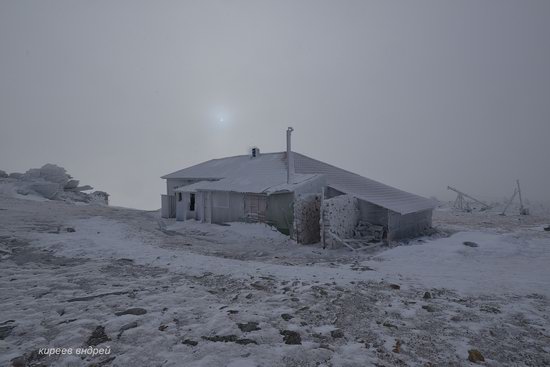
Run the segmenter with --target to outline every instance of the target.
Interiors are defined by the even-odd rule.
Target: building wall
[[[240,221],[244,221],[245,216],[244,209],[244,194],[232,192],[218,192],[216,191],[211,193],[212,209],[212,223],[220,223]]]
[[[360,216],[360,212],[358,206],[358,200],[354,197],[350,195],[341,195],[323,200],[322,207],[325,236],[324,234],[326,244],[334,246],[340,246],[340,243],[332,237],[329,233],[332,233],[342,239],[351,238]]]
[[[161,195],[161,216],[164,218],[172,218],[176,217],[179,221],[184,219],[183,214],[183,204],[176,199],[172,199],[176,197],[174,190],[179,187],[186,186],[191,184],[203,180],[197,179],[166,179],[167,193],[166,195]],[[173,197],[171,199],[164,198],[165,196]],[[174,209],[169,206],[174,205]],[[196,215],[193,213],[193,218]]]
[[[308,244],[318,243],[320,240],[320,194],[312,193],[310,194],[303,194],[295,195],[293,208],[294,218],[293,226],[294,230],[293,238],[299,243]]]
[[[174,195],[174,189],[180,187],[189,185],[204,180],[196,179],[166,179],[167,191],[167,195]]]
[[[197,209],[198,205],[197,198],[197,194],[195,193],[195,209],[194,211],[190,210],[190,205],[191,197],[192,193],[186,192],[181,192],[181,200],[178,192],[174,193],[176,205],[176,220],[181,221],[189,219],[197,219]]]
[[[161,195],[161,217],[164,218],[171,218],[175,217],[176,213],[176,204],[175,197],[172,195]]]
[[[372,203],[365,201],[361,199],[358,199],[358,206],[360,213],[360,220],[366,222],[373,224],[382,225],[387,227],[388,221],[388,214],[389,210]]]
[[[293,215],[293,209],[294,193],[280,193],[268,196],[266,219],[266,222],[274,226],[282,233],[293,236],[293,224],[294,220]]]
[[[388,234],[389,240],[396,240],[415,237],[423,235],[432,225],[432,210],[428,210],[404,215],[389,211],[388,230]]]
[[[202,192],[197,192],[196,195],[196,215],[195,219],[199,221],[205,222],[206,221],[205,214],[205,199],[206,193]]]

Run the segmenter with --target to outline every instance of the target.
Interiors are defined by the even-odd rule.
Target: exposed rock
[[[77,192],[93,190],[93,187],[89,185],[82,185],[84,186],[80,186],[70,189],[67,190],[69,191],[73,191]]]
[[[474,363],[484,362],[485,360],[483,356],[479,351],[475,349],[472,349],[468,351],[468,360]]]
[[[104,342],[112,340],[105,334],[105,328],[102,326],[97,326],[96,328],[88,339],[86,343],[89,346],[96,346]]]
[[[79,181],[74,179],[67,173],[65,169],[53,164],[47,164],[39,168],[29,169],[25,174],[15,173],[9,175],[9,177],[17,179],[15,188],[17,193],[23,195],[29,195],[34,194],[52,200],[58,200],[72,202],[97,203],[103,205],[108,205],[108,194],[102,191],[97,191],[91,194],[83,192],[94,189],[88,185],[79,186]]]
[[[75,231],[75,229],[71,227],[68,227],[67,229],[66,227],[66,231],[70,233],[74,233]]]
[[[119,331],[119,333],[117,337],[117,339],[120,339],[124,331],[134,328],[136,328],[138,325],[137,321],[134,321],[130,323],[122,326]]]
[[[9,178],[17,179],[21,179],[23,175],[22,173],[14,172],[9,174]]]
[[[45,198],[53,200],[57,198],[62,191],[61,186],[57,183],[51,182],[47,182],[34,182],[27,186],[27,189],[35,192],[41,196]]]
[[[288,321],[292,319],[293,317],[294,319],[294,316],[284,313],[286,314],[282,314],[281,317],[283,320]]]
[[[67,173],[65,169],[54,164],[46,164],[40,168],[30,169],[21,177],[25,180],[32,180],[40,178],[44,180],[52,183],[56,183],[63,188],[68,182],[70,177]]]
[[[1,170],[0,171],[0,178],[8,178],[9,176],[5,171]]]
[[[193,346],[199,345],[198,344],[198,342],[193,340],[187,339],[186,339],[182,341],[182,344]]]
[[[269,290],[269,287],[265,285],[260,283],[261,282],[255,282],[251,284],[251,288],[252,287],[258,290],[267,291]]]
[[[544,227],[544,231],[550,231],[550,225],[546,227]]]
[[[422,308],[423,309],[427,311],[428,312],[433,312],[436,310],[430,305],[423,305]]]
[[[108,205],[109,199],[109,194],[103,191],[95,191],[91,193],[92,201],[95,202],[104,203],[102,204]],[[191,246],[190,244],[186,244],[184,245]]]
[[[124,311],[118,312],[115,313],[116,316],[129,315],[143,315],[147,313],[147,312],[145,309],[141,308],[131,308]]]
[[[202,339],[214,342],[232,342],[243,345],[252,344],[257,344],[257,342],[253,340],[249,339],[240,339],[235,335],[229,335],[221,336],[215,335],[217,336],[206,337],[208,336],[202,336]]]
[[[432,297],[431,293],[427,291],[426,291],[423,296],[424,299],[431,299]]]
[[[483,305],[480,307],[480,311],[488,313],[500,314],[501,312],[501,310],[497,307],[489,305]]]
[[[16,367],[37,366],[44,366],[44,364],[37,362],[47,356],[43,354],[39,354],[38,349],[32,351],[28,352],[21,356],[14,358],[10,361],[12,367]]]
[[[8,325],[4,326],[0,326],[0,340],[2,340],[9,336],[14,328],[17,326],[15,325]]]
[[[260,330],[262,329],[258,327],[258,323],[256,322],[248,322],[246,323],[237,323],[237,325],[242,332],[250,332]]]
[[[294,345],[301,345],[301,337],[299,333],[295,331],[287,330],[284,330],[280,331],[280,334],[283,335],[283,340],[285,344]]]
[[[401,341],[400,340],[396,340],[396,342],[394,348],[391,350],[395,353],[400,353],[401,343]]]
[[[332,338],[343,338],[344,336],[344,334],[342,330],[338,329],[334,330],[332,330],[331,333],[330,332]]]
[[[65,184],[64,189],[67,190],[73,189],[79,186],[79,180],[75,180],[73,179],[71,180],[70,180]]]
[[[479,245],[477,243],[469,241],[464,241],[463,244],[464,245],[466,246],[476,248],[474,247],[479,247]]]
[[[390,288],[398,290],[400,289],[400,286],[396,284],[390,284],[390,286],[389,284]]]
[[[25,367],[26,365],[26,358],[23,356],[18,356],[20,357],[13,358],[11,361],[12,364],[10,365],[13,367]]]
[[[214,342],[236,342],[238,339],[239,338],[235,335],[228,335],[222,336],[217,335],[209,337],[207,336],[202,336],[202,339]]]

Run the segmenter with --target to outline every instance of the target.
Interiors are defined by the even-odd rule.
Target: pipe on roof
[[[288,127],[287,132],[286,130],[287,146],[287,151],[286,149],[287,157],[287,183],[291,183],[291,181],[295,171],[294,164],[294,160],[292,155],[291,144],[291,133],[292,133],[294,129],[292,127]]]

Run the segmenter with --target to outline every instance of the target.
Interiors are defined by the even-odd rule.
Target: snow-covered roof
[[[259,190],[286,182],[286,152],[279,152],[275,153],[263,153],[254,159],[247,155],[236,156],[210,160],[161,177],[165,179],[175,178],[188,179],[216,179],[220,181],[205,181],[185,187],[189,189],[196,185],[204,189],[208,187],[217,188],[221,190],[228,190],[228,187],[236,188],[240,185]],[[299,153],[293,152],[296,174],[314,175],[319,174],[324,176],[327,185],[335,189],[401,214],[406,214],[435,208],[435,204],[432,200],[407,192],[311,158]],[[245,193],[243,186],[237,191]]]
[[[294,174],[292,183],[286,183],[286,170],[284,175],[279,174],[282,172],[275,172],[263,175],[240,175],[228,177],[217,181],[200,181],[193,184],[180,187],[173,191],[180,192],[211,191],[228,191],[244,193],[259,193],[270,194],[286,192],[293,192],[297,187],[311,182],[317,178],[322,176],[314,174]]]

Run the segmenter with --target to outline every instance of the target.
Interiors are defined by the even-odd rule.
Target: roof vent
[[[250,157],[253,158],[257,158],[260,154],[260,149],[258,147],[255,147],[251,148],[251,150]]]

